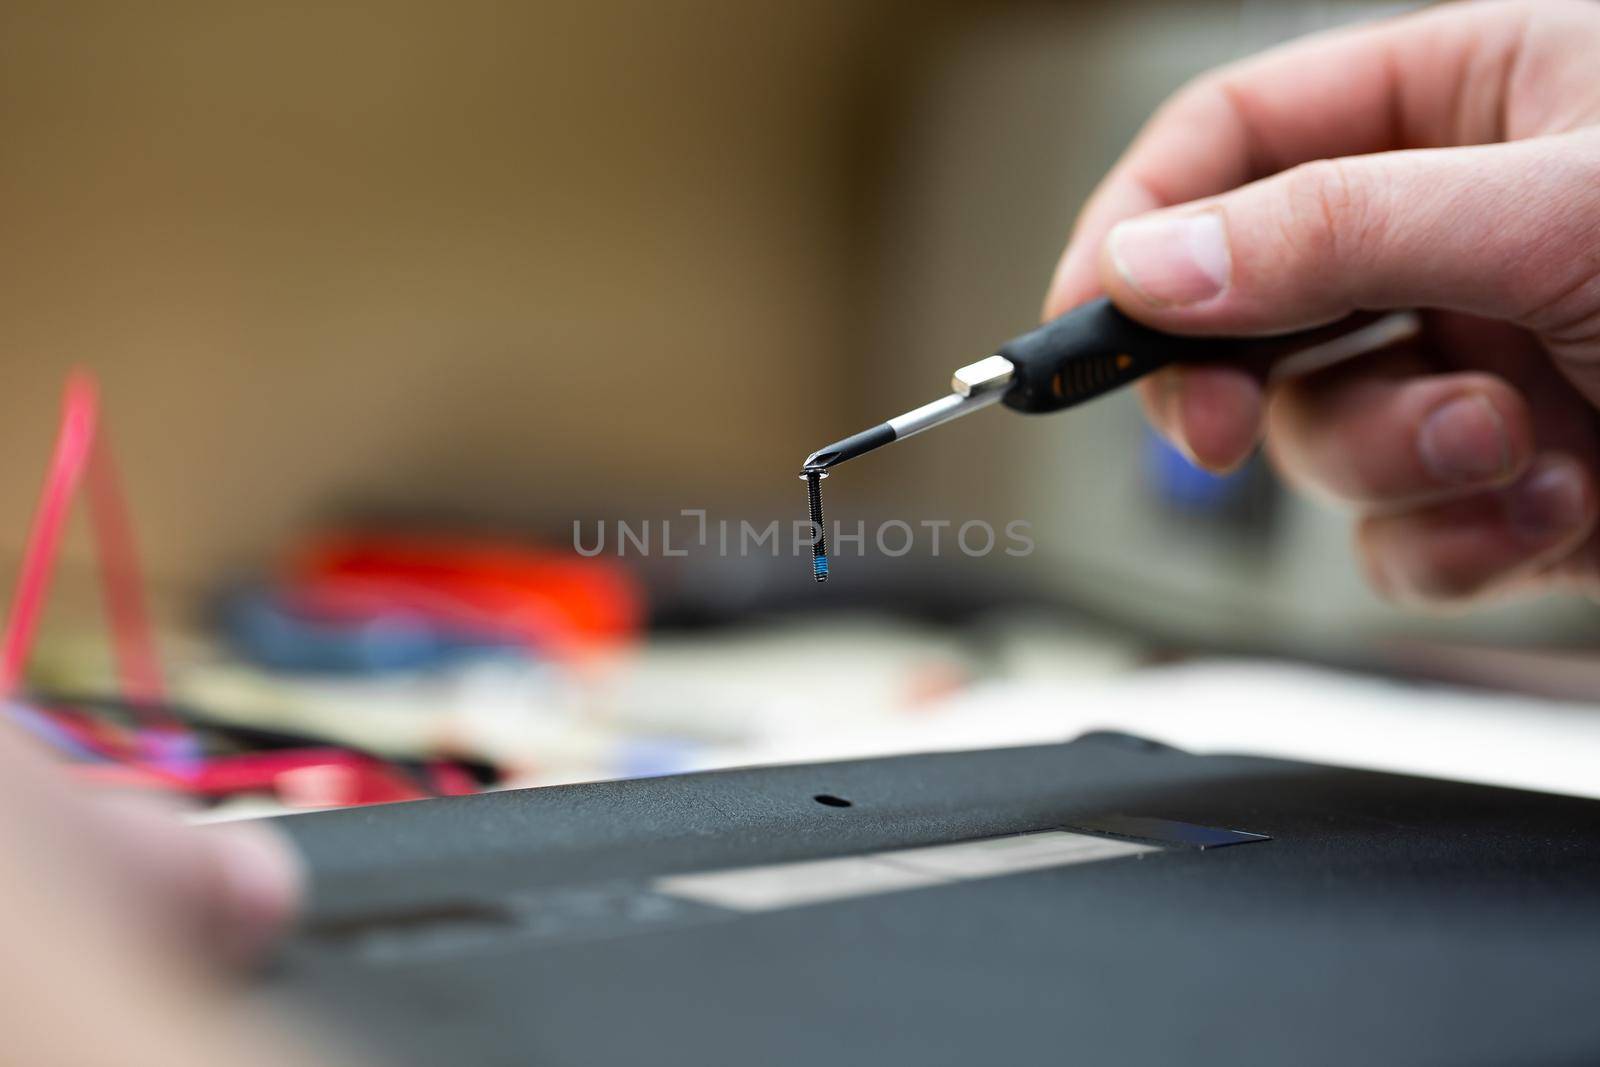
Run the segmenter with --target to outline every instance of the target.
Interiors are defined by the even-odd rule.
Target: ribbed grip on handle
[[[1031,332],[1011,340],[996,352],[1014,364],[1013,380],[1002,401],[1007,406],[1027,413],[1043,413],[1070,407],[1116,389],[1171,362],[1211,359],[1228,345],[1218,339],[1168,335],[1139,324],[1116,309],[1108,299],[1102,298],[1081,306]]]

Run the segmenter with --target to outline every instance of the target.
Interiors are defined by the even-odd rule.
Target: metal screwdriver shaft
[[[958,369],[952,376],[950,394],[817,450],[805,459],[800,474],[808,483],[812,521],[819,533],[814,544],[814,578],[820,583],[828,578],[828,559],[821,529],[820,479],[834,466],[997,403],[1023,413],[1045,413],[1074,407],[1127,385],[1171,363],[1241,362],[1258,367],[1273,365],[1278,373],[1302,374],[1361,353],[1383,348],[1415,335],[1420,324],[1415,313],[1359,314],[1325,327],[1267,338],[1223,338],[1164,334],[1125,316],[1104,297],[1080,306],[1026,334],[1013,338],[988,357]]]
[[[816,582],[824,582],[828,579],[829,567],[823,521],[823,514],[820,490],[820,479],[825,476],[822,471],[807,471],[804,475],[807,485],[810,519],[814,529],[813,556],[814,578]]]

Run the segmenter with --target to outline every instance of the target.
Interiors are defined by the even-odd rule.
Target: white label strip
[[[935,846],[891,851],[855,856],[670,876],[656,879],[652,887],[661,894],[740,911],[757,912],[984,878],[1133,855],[1155,850],[1157,846],[1056,830],[1050,830]]]

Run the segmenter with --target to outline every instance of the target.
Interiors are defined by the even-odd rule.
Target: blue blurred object
[[[220,622],[225,635],[243,657],[265,668],[288,671],[332,673],[371,673],[432,668],[483,655],[527,654],[525,647],[506,640],[444,628],[416,615],[395,613],[356,620],[322,619],[295,612],[280,596],[268,589],[254,587],[232,591],[222,599]]]
[[[146,729],[139,732],[139,752],[142,760],[176,774],[186,774],[198,768],[205,758],[201,740],[196,734],[186,729],[169,729]]]
[[[88,762],[103,762],[106,757],[78,741],[71,733],[48,715],[20,702],[9,702],[1,705],[10,719],[36,738],[56,749],[63,754]]]
[[[620,778],[641,778],[675,774],[696,769],[703,746],[689,739],[647,736],[627,739],[619,743],[614,753],[614,769]]]
[[[1176,448],[1148,427],[1143,427],[1142,466],[1146,483],[1162,501],[1190,511],[1220,511],[1238,499],[1248,487],[1253,460],[1232,473],[1219,476],[1198,468]]]

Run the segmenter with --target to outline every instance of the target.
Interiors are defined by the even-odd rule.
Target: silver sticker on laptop
[[[1157,850],[1155,845],[1057,830],[1044,830],[927,847],[895,850],[844,857],[668,876],[655,879],[651,886],[657,893],[738,911],[758,912],[999,876],[1136,855]]]

